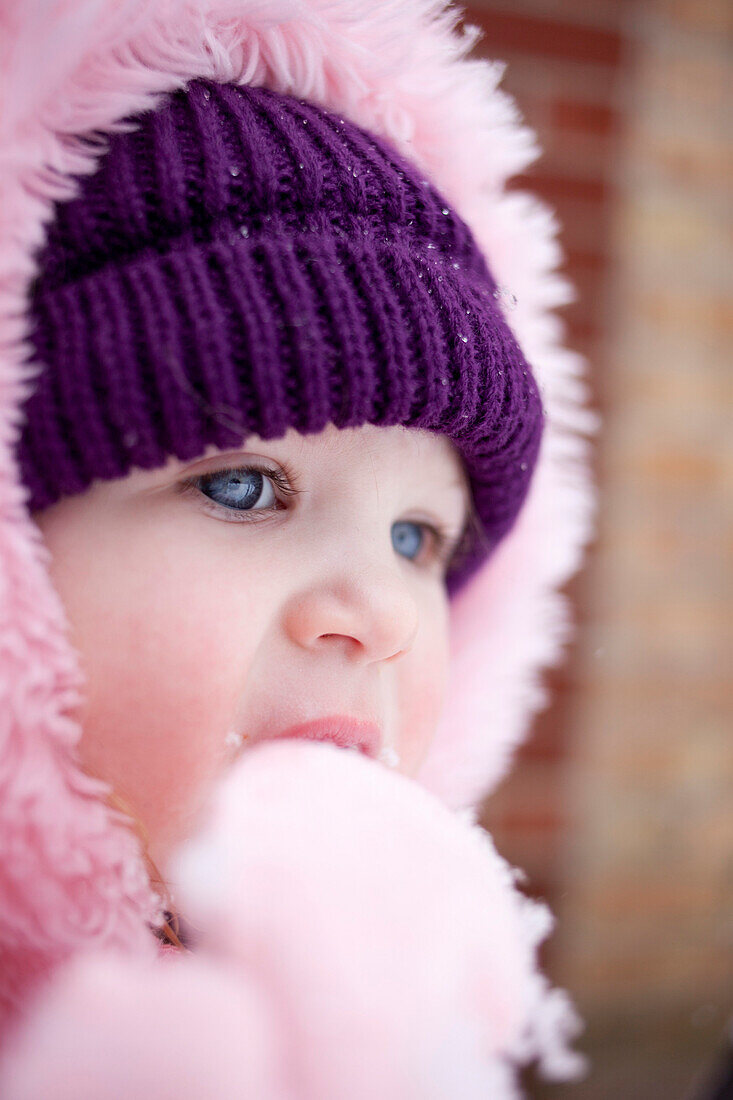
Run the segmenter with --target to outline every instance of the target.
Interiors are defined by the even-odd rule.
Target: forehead
[[[397,462],[405,476],[421,475],[430,477],[441,475],[443,480],[453,484],[464,477],[464,466],[460,455],[447,436],[396,425],[382,426],[369,424],[340,429],[329,423],[321,432],[304,435],[291,428],[279,439],[261,441],[256,437],[249,437],[245,444],[250,448],[256,441],[271,447],[282,447],[292,454],[298,454],[305,458],[325,457],[335,454],[345,458],[389,464]]]
[[[283,450],[272,449],[275,455],[313,463],[337,461],[339,468],[361,469],[363,473],[404,486],[411,492],[456,502],[465,518],[471,512],[471,490],[463,458],[447,435],[397,425],[383,426],[369,424],[351,428],[340,429],[330,423],[320,432],[304,436],[291,429],[279,440],[270,440],[262,445]],[[250,439],[246,446],[255,445]]]

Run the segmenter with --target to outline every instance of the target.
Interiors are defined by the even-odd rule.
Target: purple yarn
[[[467,226],[420,171],[383,140],[307,101],[263,89],[196,79],[157,109],[135,117],[133,131],[113,133],[95,174],[79,178],[79,196],[56,207],[31,294],[32,345],[41,369],[25,407],[17,455],[31,513],[87,488],[93,480],[123,477],[132,467],[157,468],[173,455],[183,461],[200,455],[210,443],[220,448],[238,447],[249,434],[278,439],[290,426],[303,433],[361,425],[403,425],[448,435],[464,460],[482,530],[470,532],[447,577],[452,596],[477,569],[517,519],[530,484],[543,432],[543,411],[536,381],[497,303],[497,287]]]

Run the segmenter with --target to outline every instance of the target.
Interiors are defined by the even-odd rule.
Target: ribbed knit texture
[[[455,593],[511,528],[525,499],[542,439],[543,412],[536,382],[499,308],[497,287],[466,224],[418,169],[382,140],[311,103],[263,89],[196,79],[157,109],[134,118],[137,130],[112,135],[96,173],[81,178],[79,196],[57,206],[31,296],[34,359],[44,367],[26,404],[18,457],[32,512],[87,488],[93,480],[123,477],[132,467],[150,468],[198,456],[211,444],[222,449],[241,445],[249,434],[275,439],[292,427],[304,433],[363,424],[402,425],[446,434],[464,458],[483,531],[468,540],[448,576],[448,593]]]

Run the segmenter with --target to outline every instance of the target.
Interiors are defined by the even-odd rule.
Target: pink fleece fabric
[[[198,836],[181,847],[171,874],[177,901],[195,930],[196,951],[188,957],[175,953],[162,966],[109,951],[80,953],[58,973],[53,988],[19,1039],[2,1084],[4,1100],[106,1100],[113,1097],[254,1097],[271,1100],[422,1100],[448,1098],[514,1097],[513,1068],[537,1057],[547,1076],[571,1077],[583,1064],[566,1046],[578,1024],[566,994],[550,987],[536,969],[536,946],[552,926],[548,909],[518,893],[510,870],[483,829],[461,820],[411,779],[329,744],[287,741],[259,744],[233,764]]]
[[[564,1001],[544,993],[533,952],[549,921],[522,905],[499,858],[471,825],[477,806],[503,776],[534,714],[547,700],[541,670],[559,661],[573,630],[569,606],[559,590],[579,566],[596,514],[588,440],[600,423],[587,405],[583,360],[562,345],[563,329],[552,309],[573,299],[573,289],[556,271],[562,258],[553,213],[529,194],[505,191],[506,180],[538,156],[536,140],[499,84],[504,65],[466,58],[478,31],[458,29],[459,11],[437,0],[114,0],[0,0],[0,819],[0,1054],[10,1096],[229,1096],[248,1085],[257,1097],[351,1095],[363,1070],[397,1096],[517,1095],[514,1064],[538,1055],[568,1077],[579,1068],[560,1039],[573,1014]],[[314,100],[387,138],[425,170],[468,222],[503,287],[508,318],[539,380],[547,413],[545,439],[530,493],[516,525],[489,563],[451,605],[451,701],[418,781],[402,781],[366,762],[308,745],[253,757],[231,774],[243,797],[229,828],[249,830],[250,849],[217,828],[186,852],[181,890],[202,921],[202,952],[163,961],[148,927],[163,916],[128,820],[104,805],[106,785],[81,773],[74,754],[81,732],[67,715],[84,688],[63,608],[49,578],[47,552],[28,514],[14,456],[22,403],[41,364],[27,364],[27,295],[54,202],[76,193],[72,174],[93,172],[104,145],[77,140],[92,129],[105,134],[194,77],[258,84]],[[234,814],[224,788],[215,799],[213,822]],[[284,816],[281,828],[271,816],[269,798]],[[311,767],[312,790],[298,776]],[[139,1051],[141,1078],[128,1052]]]

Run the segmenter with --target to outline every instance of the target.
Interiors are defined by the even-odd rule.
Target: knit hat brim
[[[225,449],[242,443],[249,434],[278,439],[291,427],[306,435],[332,424],[342,428],[364,424],[408,426],[447,435],[463,458],[480,524],[469,532],[448,575],[449,592],[457,591],[514,523],[528,488],[542,437],[542,407],[537,385],[494,297],[489,279],[459,269],[461,264],[399,229],[380,241],[357,220],[345,228],[296,233],[267,215],[259,223],[219,225],[210,239],[186,239],[164,254],[148,253],[126,262],[108,265],[69,285],[37,290],[34,310],[40,321],[36,341],[39,360],[64,361],[63,381],[53,369],[42,372],[27,405],[28,425],[19,446],[19,462],[32,492],[30,510],[40,510],[64,495],[83,491],[94,479],[123,477],[132,467],[156,468],[173,455],[183,460],[195,457],[209,444]]]

